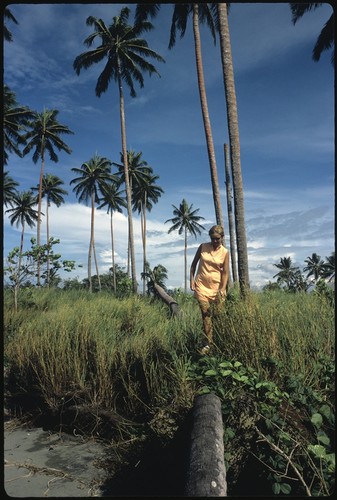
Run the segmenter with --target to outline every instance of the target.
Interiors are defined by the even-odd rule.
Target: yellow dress
[[[219,289],[221,278],[221,274],[223,270],[225,258],[228,251],[222,244],[218,249],[214,250],[212,243],[203,243],[201,247],[201,254],[198,267],[197,275],[195,279],[195,288],[194,295],[199,302],[213,300],[215,300]]]

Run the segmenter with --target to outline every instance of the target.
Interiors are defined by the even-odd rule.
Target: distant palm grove
[[[148,45],[142,34],[155,28],[149,20],[159,14],[161,4],[136,4],[134,24],[129,24],[130,9],[124,6],[109,26],[101,19],[89,16],[86,22],[94,30],[83,42],[90,49],[74,58],[73,67],[77,74],[103,60],[105,65],[97,81],[95,92],[97,97],[108,91],[110,83],[115,82],[119,90],[121,145],[120,163],[101,157],[96,153],[79,167],[71,169],[76,175],[70,183],[79,201],[91,205],[91,226],[88,256],[88,289],[92,291],[92,265],[94,261],[99,290],[101,281],[95,249],[95,208],[106,208],[111,218],[111,269],[114,292],[117,286],[114,253],[113,213],[126,209],[128,220],[128,264],[127,275],[131,277],[132,289],[136,294],[138,286],[136,271],[132,213],[137,210],[141,217],[141,227],[143,258],[143,293],[146,289],[146,268],[149,264],[146,257],[146,216],[165,190],[156,183],[160,178],[142,157],[142,153],[127,149],[127,132],[125,122],[125,104],[124,87],[128,88],[131,98],[136,96],[135,84],[144,87],[144,75],[160,74],[151,61],[165,63],[164,59]],[[4,172],[4,202],[11,223],[22,227],[21,241],[17,259],[17,271],[15,276],[11,272],[11,280],[17,289],[25,280],[22,276],[24,238],[25,226],[37,226],[36,249],[36,286],[56,286],[59,281],[55,267],[51,270],[51,245],[59,242],[50,238],[48,214],[51,204],[58,206],[65,202],[64,198],[68,193],[61,178],[45,172],[46,154],[53,163],[59,160],[57,151],[71,154],[71,150],[61,136],[75,133],[58,120],[58,111],[54,109],[37,112],[17,103],[15,94],[5,83],[4,88],[4,166],[8,164],[10,153],[22,157],[31,153],[33,162],[40,164],[39,183],[26,192],[18,192],[19,185],[12,177],[8,171]],[[193,31],[200,100],[208,154],[216,223],[224,225],[211,126],[208,113],[206,91],[204,82],[199,25],[206,23],[214,40],[219,33],[228,121],[230,166],[226,174],[233,282],[238,281],[242,295],[250,287],[244,210],[244,193],[241,171],[239,137],[234,79],[227,14],[227,4],[173,4],[172,23],[168,47],[172,49],[176,43],[176,35],[184,36],[189,17],[193,23]],[[192,214],[188,212],[181,214],[179,235],[184,230],[185,240],[185,293],[186,289],[186,268],[187,234],[199,235],[198,222],[202,217],[192,218],[197,209]],[[318,61],[322,51],[332,47],[334,42],[332,34],[327,27],[320,34],[313,53],[314,60]],[[311,4],[290,4],[294,24],[311,8]],[[43,215],[46,219],[47,240],[44,249],[41,243],[41,225]],[[5,24],[4,41],[16,43],[10,30]],[[231,182],[233,186],[234,212],[234,224],[231,219],[230,192]],[[10,10],[6,7],[4,16],[7,21],[19,24]],[[58,266],[70,271],[69,262],[65,264],[58,261]],[[46,211],[42,211],[42,199],[46,200]],[[117,172],[112,173],[112,166],[117,167]],[[331,26],[333,16],[326,25]],[[315,9],[321,4],[313,4]]]
[[[73,58],[73,69],[78,76],[98,63],[104,63],[94,90],[98,98],[114,84],[118,87],[121,148],[113,159],[94,153],[73,169],[69,187],[61,178],[46,171],[48,162],[59,162],[58,154],[73,154],[65,139],[74,132],[62,123],[57,109],[32,110],[18,103],[15,93],[4,83],[3,152],[3,205],[10,224],[20,229],[18,244],[4,258],[4,402],[6,423],[21,425],[30,424],[61,434],[67,432],[80,439],[98,439],[109,450],[102,459],[102,466],[108,471],[109,481],[99,485],[101,496],[184,496],[188,427],[196,396],[213,393],[220,399],[223,424],[224,457],[229,496],[331,496],[335,488],[335,255],[308,254],[301,268],[287,255],[272,263],[275,273],[262,290],[254,291],[250,285],[236,95],[228,19],[229,3],[195,4],[172,3],[172,20],[168,48],[175,47],[177,34],[183,38],[189,21],[193,26],[196,69],[216,223],[224,225],[211,125],[209,118],[201,52],[201,24],[206,24],[214,41],[219,37],[228,127],[228,144],[224,144],[231,275],[226,300],[213,315],[214,342],[208,355],[199,354],[203,338],[202,320],[197,302],[187,288],[187,263],[188,237],[197,237],[205,229],[200,209],[184,197],[172,206],[172,217],[165,221],[168,233],[177,232],[184,241],[184,289],[167,290],[168,269],[162,263],[152,267],[147,257],[147,229],[149,213],[165,192],[155,168],[147,163],[142,151],[133,151],[126,126],[126,90],[135,98],[137,86],[144,88],[146,75],[159,76],[158,66],[166,61],[149,45],[143,35],[155,28],[151,21],[160,15],[161,4],[136,4],[133,23],[127,6],[109,24],[91,15],[86,21],[92,32],[84,41],[87,50]],[[86,279],[63,278],[78,267],[76,261],[64,259],[56,250],[60,240],[54,235],[49,213],[64,204],[69,191],[90,208],[90,232],[88,246]],[[95,227],[98,210],[104,210],[109,224],[109,272],[100,273]],[[11,156],[22,158],[29,155],[40,169],[35,184],[23,191],[10,167]],[[115,214],[125,212],[127,216],[126,267],[115,262]],[[334,46],[333,15],[321,31],[313,52],[314,61]],[[142,267],[137,280],[133,213],[139,214]],[[323,4],[289,3],[294,25],[305,13]],[[51,468],[47,473],[59,472],[58,479],[72,480],[70,473]],[[4,13],[5,22],[19,24],[8,7]],[[3,26],[6,43],[16,43],[8,26]],[[86,484],[84,476],[83,485],[95,497],[95,486]],[[49,480],[47,491],[53,496],[54,479]],[[27,227],[35,232],[27,243]],[[21,465],[36,473],[31,463]],[[5,457],[8,466],[12,457]]]

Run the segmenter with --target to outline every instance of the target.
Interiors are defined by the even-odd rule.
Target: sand
[[[84,440],[81,436],[61,434],[43,430],[42,428],[14,427],[6,423],[4,433],[4,491],[7,496],[20,498],[31,497],[84,497],[103,496],[101,486],[107,478],[107,473],[102,466],[107,450],[105,445],[95,440]]]

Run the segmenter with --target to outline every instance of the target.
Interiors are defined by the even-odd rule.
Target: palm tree
[[[217,223],[224,227],[217,168],[213,139],[208,107],[205,84],[202,58],[201,41],[199,27],[199,23],[206,22],[210,30],[215,44],[216,19],[214,18],[216,11],[211,4],[203,3],[180,3],[175,3],[174,8],[170,34],[169,49],[174,47],[176,40],[176,33],[179,29],[182,38],[185,34],[188,17],[192,14],[196,63],[198,82],[200,101],[205,133],[209,162],[215,214]],[[150,16],[155,18],[160,8],[160,4],[137,4],[136,13],[136,22],[140,22]]]
[[[333,48],[331,58],[331,63],[334,67],[334,28],[335,30],[334,21],[334,10],[330,17],[322,29],[316,41],[312,54],[312,58],[315,62],[319,61],[321,56],[324,51]],[[314,10],[326,3],[304,3],[289,3],[292,14],[292,23],[295,25],[298,20],[306,13],[312,10]]]
[[[112,261],[113,287],[114,294],[116,291],[116,275],[115,258],[114,243],[113,220],[113,213],[116,212],[122,213],[122,207],[126,208],[127,204],[123,196],[122,191],[119,190],[119,182],[111,182],[107,184],[102,186],[102,192],[103,196],[100,201],[102,203],[97,207],[100,209],[106,206],[107,208],[107,213],[110,213],[110,225],[111,239]]]
[[[18,25],[19,24],[18,22],[12,13],[9,8],[6,7],[4,10],[4,18],[9,20],[13,22]],[[4,23],[3,30],[4,40],[11,42],[13,41],[12,33],[8,30],[7,26]]]
[[[195,214],[200,211],[197,209],[193,210],[193,203],[189,207],[185,199],[183,199],[179,207],[172,205],[174,209],[173,212],[174,217],[165,221],[165,223],[170,222],[174,225],[168,230],[168,233],[178,230],[178,234],[181,235],[184,231],[184,288],[186,294],[187,292],[187,233],[192,234],[196,239],[197,234],[201,235],[201,230],[206,229],[198,222],[204,218]]]
[[[6,85],[4,85],[4,96],[3,129],[4,151],[4,164],[7,166],[9,154],[13,153],[22,158],[22,154],[18,146],[26,144],[21,134],[25,131],[28,121],[34,117],[34,112],[25,106],[19,106],[17,102],[15,93]]]
[[[327,279],[328,279],[329,282],[334,281],[335,275],[335,252],[332,252],[331,256],[326,257],[326,261],[324,265],[324,269],[322,274],[322,278]]]
[[[17,190],[16,187],[19,186],[19,183],[15,181],[9,176],[9,172],[7,171],[8,172],[4,172],[3,181],[3,202],[5,206],[5,207],[12,206],[13,206],[13,199],[16,194],[17,194]]]
[[[120,16],[115,16],[111,25],[107,26],[102,20],[92,16],[88,17],[86,22],[88,26],[94,26],[94,32],[86,38],[84,42],[89,48],[97,37],[101,39],[101,45],[91,51],[85,52],[76,57],[73,66],[78,76],[82,68],[86,69],[106,58],[107,62],[97,81],[95,92],[99,98],[108,88],[111,79],[116,81],[119,89],[120,107],[120,117],[122,144],[123,159],[127,200],[128,224],[131,258],[131,269],[133,289],[137,293],[137,286],[134,247],[132,212],[132,197],[129,182],[129,173],[127,157],[127,145],[124,102],[123,81],[129,87],[131,97],[135,97],[134,80],[142,87],[144,86],[143,72],[147,72],[150,76],[154,73],[159,75],[155,67],[145,59],[150,57],[161,62],[165,62],[161,56],[149,48],[146,40],[138,37],[145,31],[149,31],[154,28],[151,23],[146,22],[138,23],[132,26],[128,24],[130,10],[127,6],[121,9]]]
[[[222,66],[227,110],[227,114],[232,172],[236,233],[239,282],[242,295],[244,295],[249,286],[249,276],[247,246],[244,210],[244,200],[241,166],[237,105],[236,98],[233,67],[227,9],[227,4],[221,2],[217,4],[220,40]]]
[[[291,257],[283,257],[285,258],[280,258],[280,262],[278,264],[274,264],[274,266],[281,270],[277,273],[277,274],[273,276],[273,278],[277,277],[277,283],[285,283],[288,289],[289,289],[293,279],[295,275],[299,269],[299,268],[295,266],[294,267],[292,262]]]
[[[157,203],[161,195],[164,191],[160,186],[156,185],[156,181],[159,179],[159,175],[152,175],[149,173],[148,176],[138,180],[136,184],[134,185],[132,194],[133,198],[133,209],[138,211],[141,217],[141,231],[143,247],[143,273],[145,273],[146,255],[146,211],[151,211],[153,204]],[[146,280],[143,281],[143,294],[145,295]],[[149,172],[153,171],[150,167]]]
[[[228,149],[228,144],[224,144],[225,173],[225,180],[227,201],[228,219],[229,226],[229,230],[230,250],[231,254],[232,270],[233,280],[235,283],[238,281],[237,268],[236,256],[235,241],[235,228],[233,216],[232,199],[231,186],[230,167],[229,162],[230,164]]]
[[[178,315],[179,309],[178,303],[176,301],[172,296],[168,294],[164,282],[167,278],[167,269],[160,264],[156,266],[151,270],[148,262],[146,262],[145,271],[141,273],[141,276],[144,281],[147,280],[148,295],[152,294],[163,301],[164,303],[168,305],[170,309],[171,315],[175,316]]]
[[[308,257],[304,262],[308,265],[303,268],[303,272],[307,272],[307,278],[308,278],[313,275],[314,281],[315,282],[317,282],[320,277],[322,276],[324,269],[324,262],[321,258],[317,253],[313,253],[311,257]]]
[[[49,232],[49,208],[53,202],[58,208],[64,201],[63,195],[67,195],[69,193],[61,187],[64,183],[59,177],[52,174],[47,174],[43,176],[42,183],[42,198],[46,198],[46,219],[47,241],[48,244],[47,249],[47,287],[49,287],[50,276],[49,253],[49,243],[50,239]],[[32,191],[36,191],[39,192],[39,185],[36,187],[32,187]]]
[[[215,44],[215,32],[214,9],[211,8],[211,4],[204,3],[182,4],[177,3],[174,7],[171,29],[171,33],[169,45],[170,50],[175,44],[176,32],[179,28],[182,38],[185,33],[188,16],[193,13],[193,27],[195,51],[196,62],[199,92],[208,153],[215,213],[217,223],[224,227],[220,193],[217,169],[214,146],[206,93],[202,58],[201,41],[199,27],[199,22],[206,22],[211,31]]]
[[[129,183],[131,195],[131,202],[133,198],[133,185],[139,183],[148,181],[150,176],[152,172],[152,168],[148,166],[147,162],[142,159],[142,152],[137,153],[132,150],[127,150],[127,157],[129,177]],[[123,162],[123,153],[120,153],[121,163],[117,163],[113,162],[113,165],[117,167],[118,171],[117,175],[119,175],[121,182],[125,183],[125,174]],[[128,248],[127,271],[129,277],[130,275],[130,239],[128,239]]]
[[[300,292],[307,292],[308,289],[310,285],[302,274],[300,270],[297,268],[293,273],[291,277],[290,277],[288,290],[295,293]]]
[[[96,272],[99,282],[99,289],[101,289],[97,262],[95,250],[94,233],[94,223],[95,203],[100,203],[100,196],[104,194],[104,190],[109,182],[118,182],[118,179],[116,175],[111,174],[111,167],[112,163],[109,159],[96,155],[88,161],[82,164],[81,168],[72,168],[71,170],[79,176],[70,181],[70,185],[75,184],[73,190],[78,198],[79,202],[85,201],[87,204],[90,200],[91,206],[91,223],[90,240],[88,256],[88,273],[89,291],[92,292],[91,268],[92,254],[93,252],[94,256],[96,267]]]
[[[38,248],[41,244],[41,209],[42,199],[43,179],[45,163],[45,156],[48,152],[51,161],[58,163],[58,157],[55,151],[55,147],[59,151],[63,151],[70,154],[71,150],[68,145],[63,142],[60,137],[61,134],[73,134],[73,132],[66,126],[57,122],[58,111],[45,109],[42,113],[34,112],[34,119],[30,121],[29,125],[30,129],[24,136],[24,140],[26,141],[26,145],[23,150],[24,156],[34,150],[32,158],[35,164],[41,158],[41,164],[39,182],[38,205],[37,240]],[[40,286],[40,259],[38,259],[37,285]]]
[[[148,278],[147,289],[148,287],[148,294],[152,293],[152,294],[156,295],[155,286],[156,284],[162,288],[166,292],[166,287],[164,281],[167,280],[167,270],[164,266],[160,264],[155,266],[152,271],[148,262],[146,262],[142,273],[142,278],[145,283],[145,279]]]
[[[17,310],[17,303],[18,291],[20,283],[20,275],[22,258],[24,241],[25,226],[27,223],[30,228],[34,227],[36,222],[38,219],[38,213],[34,208],[37,203],[37,198],[33,195],[32,191],[25,191],[14,194],[12,200],[12,208],[5,211],[9,216],[10,223],[18,227],[21,223],[22,230],[19,251],[19,257],[18,264],[14,286],[14,298],[15,310]]]
[[[152,169],[144,159],[142,159],[142,152],[137,153],[132,149],[127,151],[127,155],[129,178],[129,183],[132,195],[133,184],[140,182],[148,177],[152,173]],[[125,174],[123,160],[123,153],[120,153],[120,159],[121,163],[113,162],[113,164],[118,170],[117,174],[120,178],[121,182],[125,183]]]

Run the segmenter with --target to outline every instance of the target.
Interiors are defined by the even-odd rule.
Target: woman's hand
[[[217,294],[218,300],[221,301],[225,300],[226,298],[226,289],[225,291],[219,290]]]

